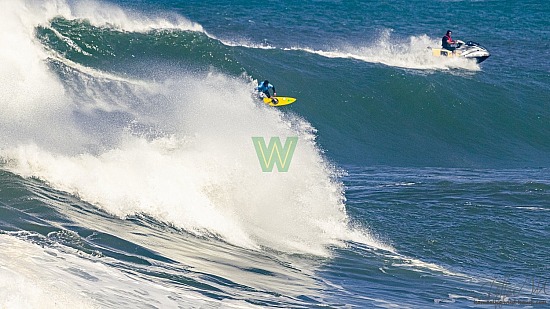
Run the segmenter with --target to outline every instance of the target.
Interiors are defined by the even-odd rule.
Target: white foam
[[[220,42],[227,46],[233,46],[244,47],[254,49],[263,49],[265,50],[276,49],[276,47],[271,45],[266,42],[260,43],[256,43],[249,41],[251,40],[243,39],[236,39],[230,40],[224,39],[220,39]]]
[[[0,137],[0,145],[6,145],[8,140],[19,139],[38,139],[47,144],[63,147],[64,143],[58,139],[71,129],[70,116],[70,111],[67,107],[70,103],[65,97],[65,90],[54,74],[49,71],[44,61],[48,56],[34,38],[34,26],[37,18],[21,1],[6,3],[0,13],[0,98],[0,129],[2,133]],[[48,132],[44,132],[39,128],[48,127]],[[77,137],[77,132],[75,132],[73,138]],[[52,121],[55,117],[56,121]]]
[[[294,124],[277,111],[256,105],[250,96],[249,85],[218,75],[211,75],[206,81],[178,80],[179,88],[170,83],[156,88],[167,96],[175,98],[174,104],[181,106],[181,111],[164,120],[171,129],[180,133],[151,140],[128,133],[117,146],[98,155],[84,154],[77,156],[50,153],[35,145],[24,145],[4,150],[2,154],[11,160],[10,167],[20,175],[42,179],[59,189],[72,193],[120,217],[140,213],[144,213],[198,235],[215,234],[233,244],[250,248],[268,247],[284,251],[325,255],[327,246],[341,244],[345,239],[366,242],[382,247],[365,232],[353,231],[349,228],[343,202],[342,184],[332,179],[332,172],[324,163],[317,150],[310,132],[297,130],[310,127],[301,120]],[[297,136],[301,137],[288,173],[263,173],[251,140],[251,136]],[[219,86],[234,94],[222,104],[213,90]]]

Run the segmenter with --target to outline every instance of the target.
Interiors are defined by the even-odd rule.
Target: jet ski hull
[[[490,53],[483,47],[477,43],[470,41],[466,43],[459,41],[458,46],[454,51],[452,51],[442,48],[431,48],[433,56],[439,57],[443,57],[454,58],[460,57],[468,59],[473,59],[480,63],[484,61],[490,57]]]

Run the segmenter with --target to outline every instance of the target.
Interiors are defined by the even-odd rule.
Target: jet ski
[[[475,59],[479,63],[480,63],[487,59],[490,55],[487,49],[477,43],[472,41],[467,41],[465,44],[463,41],[457,40],[455,52],[442,48],[433,48],[429,47],[432,51],[433,56],[440,57],[440,56],[452,58],[457,57],[462,57],[468,59]]]

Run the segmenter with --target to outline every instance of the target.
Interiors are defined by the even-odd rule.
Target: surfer
[[[454,50],[456,49],[456,41],[452,40],[451,36],[452,32],[451,30],[447,30],[446,34],[442,39],[442,46],[443,48],[453,52],[454,54]]]
[[[271,96],[269,90],[270,89],[274,90],[273,91],[273,95],[274,97],[276,96],[276,92],[275,87],[271,84],[270,84],[268,80],[265,80],[257,86],[255,89],[260,92],[260,96],[263,93],[267,98],[271,98]],[[272,100],[275,101],[277,100]]]

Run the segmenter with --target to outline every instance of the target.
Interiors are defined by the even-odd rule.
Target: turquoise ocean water
[[[550,4],[545,1],[264,1],[125,1],[5,0],[0,15],[0,281],[0,305],[4,308],[371,308],[486,308],[498,306],[547,307],[550,300],[550,114]],[[253,137],[299,137],[288,172],[263,173],[252,141]],[[477,41],[492,53],[482,65],[466,59],[443,59],[432,57],[428,47],[437,47],[448,28],[456,39]],[[256,98],[252,88],[266,78],[276,86],[278,95],[296,97],[294,105],[278,108],[267,107]]]

